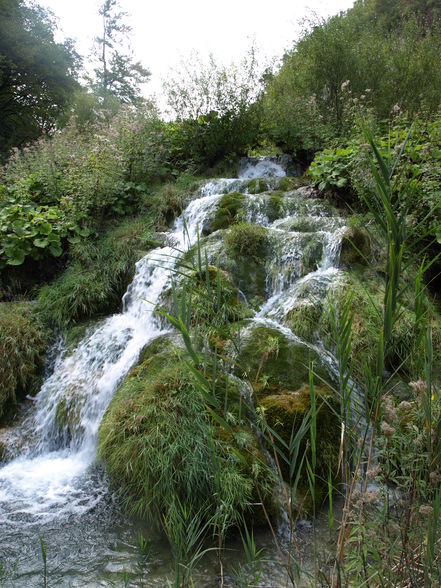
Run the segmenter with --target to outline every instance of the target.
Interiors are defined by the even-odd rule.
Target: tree
[[[0,157],[6,155],[10,148],[21,145],[28,141],[36,139],[41,133],[51,131],[56,125],[59,118],[68,110],[72,93],[79,87],[75,77],[81,61],[73,49],[72,42],[56,43],[54,39],[55,23],[51,14],[37,5],[27,6],[23,0],[0,0]]]
[[[95,80],[93,87],[96,93],[104,99],[112,96],[117,98],[121,103],[136,104],[141,99],[140,85],[149,79],[150,73],[139,61],[134,62],[132,53],[129,48],[124,53],[120,48],[128,43],[128,38],[132,29],[122,21],[128,14],[121,11],[118,0],[104,0],[99,10],[103,23],[102,36],[96,38],[99,66],[95,70]]]

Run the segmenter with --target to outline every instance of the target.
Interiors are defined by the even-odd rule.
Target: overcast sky
[[[264,55],[270,57],[280,57],[285,49],[291,46],[301,30],[299,22],[314,15],[329,16],[352,6],[354,0],[224,0],[217,2],[206,0],[120,0],[121,8],[131,15],[126,21],[132,26],[132,46],[136,59],[151,71],[150,91],[160,92],[162,78],[166,76],[169,69],[174,66],[194,49],[203,54],[213,53],[217,59],[228,63],[241,57],[254,39]],[[60,28],[63,34],[76,40],[78,51],[85,56],[90,53],[94,37],[100,34],[101,21],[97,14],[100,0],[39,0],[39,4],[51,9],[59,19]]]

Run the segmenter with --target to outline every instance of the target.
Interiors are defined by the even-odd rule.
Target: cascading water
[[[47,379],[35,400],[33,414],[21,424],[20,433],[27,439],[16,458],[0,467],[0,563],[4,555],[1,551],[18,542],[11,560],[20,555],[30,555],[29,541],[40,533],[53,535],[53,545],[74,544],[79,559],[90,575],[71,572],[67,563],[57,585],[89,586],[108,585],[105,581],[97,583],[96,576],[112,570],[109,561],[119,561],[119,553],[109,548],[105,540],[100,544],[96,534],[107,534],[107,540],[116,543],[126,534],[121,526],[116,533],[104,525],[104,532],[89,513],[96,511],[104,518],[110,496],[101,473],[94,470],[99,422],[118,385],[137,360],[143,347],[164,332],[161,322],[152,311],[169,284],[171,271],[182,251],[196,242],[198,229],[215,211],[222,194],[235,190],[247,194],[250,179],[261,177],[279,178],[286,175],[281,164],[260,159],[242,167],[239,179],[225,179],[208,182],[201,188],[200,197],[190,203],[167,237],[169,245],[152,251],[137,263],[135,276],[123,299],[123,312],[110,317],[91,329],[71,354],[60,353],[51,376]],[[250,321],[250,326],[262,324],[278,329],[289,338],[300,341],[284,322],[287,312],[305,292],[322,301],[330,284],[340,276],[337,267],[343,227],[342,221],[332,210],[302,188],[285,194],[276,219],[268,218],[266,194],[246,195],[246,217],[248,221],[265,226],[271,243],[272,257],[266,261],[266,299]],[[14,586],[37,585],[38,558],[33,560],[25,574],[15,581]],[[149,576],[149,585],[164,585],[165,569],[156,578]],[[331,373],[335,368],[332,357],[320,348]],[[126,545],[122,550],[126,562],[134,557]],[[68,527],[76,528],[74,540],[67,532]],[[73,555],[64,551],[68,563]]]

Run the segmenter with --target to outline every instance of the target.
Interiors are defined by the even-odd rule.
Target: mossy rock
[[[80,407],[73,397],[63,397],[57,404],[55,412],[55,425],[60,441],[67,445],[73,436],[83,431],[81,424],[81,420]]]
[[[269,244],[267,233],[264,227],[244,222],[234,226],[226,233],[224,238],[227,249],[230,255],[259,261],[266,256]]]
[[[355,264],[359,264],[365,266],[369,265],[372,256],[370,240],[369,236],[366,231],[359,227],[351,227],[346,230],[343,236],[342,241],[340,257],[340,265],[347,266],[351,266]]]
[[[317,340],[318,336],[319,326],[323,310],[323,304],[319,301],[311,302],[307,300],[300,300],[300,302],[290,309],[285,318],[285,322],[296,336],[297,335],[302,340],[310,342]]]
[[[39,318],[35,311],[35,305],[31,303],[17,303],[7,302],[0,305],[0,419],[11,417],[18,399],[25,395],[34,394],[38,391],[41,381],[43,371],[45,352],[50,340],[50,333]]]
[[[223,195],[220,201],[215,214],[213,220],[205,223],[202,230],[202,234],[205,236],[215,231],[228,228],[233,224],[240,221],[243,215],[243,210],[245,198],[243,194],[239,192],[231,192]]]
[[[216,266],[208,265],[202,269],[202,273],[196,270],[187,275],[186,279],[177,290],[177,301],[180,308],[184,299],[188,301],[191,294],[191,305],[189,305],[189,315],[190,325],[209,335],[209,340],[213,342],[213,346],[223,347],[227,339],[231,324],[249,318],[253,313],[243,302],[238,290],[226,272]]]
[[[261,178],[257,178],[250,180],[248,184],[247,185],[247,189],[249,194],[258,194],[266,191],[270,188],[269,183],[265,180]]]
[[[339,407],[330,389],[324,386],[314,386],[317,410],[316,425],[316,495],[319,500],[324,496],[330,471],[332,480],[337,480],[340,438]],[[297,390],[266,396],[260,401],[260,408],[269,427],[279,435],[288,446],[291,439],[298,431],[311,406],[310,386],[305,385]],[[298,506],[305,510],[310,510],[310,500],[303,500],[308,494],[308,485],[306,469],[301,475],[299,486]],[[301,443],[300,447],[298,464],[306,450],[310,462],[311,458],[309,443],[309,428]],[[282,459],[280,465],[285,480],[289,481],[289,467]]]
[[[292,340],[276,329],[264,326],[251,326],[242,335],[243,339],[242,346],[237,359],[237,369],[239,377],[245,373],[249,380],[254,383],[254,387],[259,397],[270,395],[283,394],[300,389],[303,385],[309,381],[309,369],[312,362],[314,366],[314,371],[320,378],[329,380],[329,376],[316,353],[305,344]]]
[[[284,192],[294,191],[295,190],[300,187],[302,183],[300,179],[299,178],[286,176],[279,179],[278,184],[278,189]]]
[[[352,315],[352,341],[350,359],[350,364],[357,379],[362,379],[365,365],[375,372],[378,344],[378,335],[382,326],[384,295],[384,278],[375,272],[366,270],[358,265],[349,270],[341,273],[342,279],[335,283],[331,289],[330,296],[337,310],[349,302]],[[417,326],[412,297],[402,300],[402,304],[397,304],[396,319],[386,351],[385,369],[391,374],[395,373],[404,380],[419,378],[423,368],[418,338],[419,324]],[[332,351],[334,347],[332,332],[332,322],[329,309],[325,307],[319,326],[320,336],[326,347]],[[432,322],[435,341],[441,341],[441,332],[438,319]],[[434,344],[434,366],[440,362],[439,344]]]
[[[229,383],[228,399],[225,417],[232,421],[231,432],[215,425],[206,409],[197,381],[188,368],[183,350],[175,347],[170,339],[162,338],[155,341],[144,350],[139,363],[128,375],[114,396],[102,420],[99,431],[99,456],[104,461],[111,480],[118,488],[129,511],[144,516],[163,516],[169,514],[179,501],[196,510],[204,508],[209,519],[218,508],[228,508],[233,524],[243,515],[249,516],[254,510],[256,471],[260,490],[266,499],[271,495],[275,481],[263,453],[258,451],[258,441],[245,422],[241,422],[236,408],[239,404],[240,393],[234,381]],[[224,401],[225,383],[221,378],[215,386],[220,403]]]
[[[276,192],[271,192],[267,199],[267,204],[266,211],[269,223],[271,223],[278,219],[282,217],[284,212],[284,208],[283,193],[278,191],[274,191]]]
[[[323,241],[315,235],[311,235],[311,237],[302,249],[302,264],[301,273],[304,275],[311,272],[316,270],[320,264],[323,256],[324,246]]]
[[[361,379],[365,363],[374,370],[377,354],[378,333],[381,327],[381,310],[384,288],[382,280],[375,274],[364,274],[353,270],[342,272],[341,279],[332,286],[329,295],[330,300],[337,311],[349,302],[352,314],[352,327],[351,331],[352,339],[350,358],[350,364],[357,379]],[[320,337],[327,348],[333,352],[335,345],[330,307],[326,306],[322,315],[322,319],[319,326]]]

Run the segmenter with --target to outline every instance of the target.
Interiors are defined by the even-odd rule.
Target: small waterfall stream
[[[164,327],[152,311],[170,282],[172,269],[183,251],[196,242],[198,230],[209,216],[214,214],[222,194],[236,190],[247,193],[247,183],[253,178],[285,176],[285,171],[278,163],[262,159],[242,168],[239,179],[225,179],[208,182],[202,187],[199,197],[192,200],[167,236],[168,245],[150,252],[136,264],[136,273],[123,299],[123,311],[108,318],[90,330],[71,354],[60,351],[52,375],[48,377],[34,401],[34,409],[21,425],[20,434],[27,439],[16,458],[0,467],[0,563],[6,561],[20,569],[20,558],[25,571],[17,574],[10,586],[39,586],[38,534],[49,538],[48,559],[52,550],[60,550],[57,558],[60,574],[56,586],[109,586],[115,570],[132,569],[136,550],[132,543],[134,531],[112,503],[103,473],[95,468],[98,429],[100,421],[118,385],[136,362],[146,344],[164,333]],[[339,279],[338,260],[344,223],[335,213],[300,189],[285,194],[280,218],[270,221],[265,212],[265,195],[246,195],[247,221],[265,226],[272,244],[273,257],[267,263],[267,298],[249,323],[267,325],[298,341],[297,337],[284,322],[286,314],[300,296],[306,291],[323,300],[332,281]],[[157,551],[157,572],[149,577],[149,586],[163,586],[168,571],[163,551]],[[317,262],[305,270],[303,253],[313,237],[318,249]],[[336,370],[332,356],[318,345],[308,344],[322,355],[331,373]],[[71,425],[63,425],[63,417],[67,412]],[[299,218],[308,220],[299,231]]]

